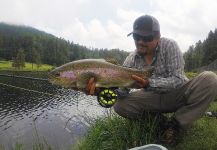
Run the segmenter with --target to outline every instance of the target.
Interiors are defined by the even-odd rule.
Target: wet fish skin
[[[61,86],[67,88],[77,88],[82,90],[85,89],[88,82],[91,77],[94,77],[96,80],[96,87],[102,87],[106,88],[115,87],[132,87],[135,83],[131,76],[136,75],[141,77],[145,79],[149,78],[152,74],[154,68],[152,67],[145,67],[144,70],[140,70],[124,67],[117,65],[112,64],[102,59],[81,59],[83,60],[79,60],[68,63],[56,68],[49,73],[49,81],[53,84]]]

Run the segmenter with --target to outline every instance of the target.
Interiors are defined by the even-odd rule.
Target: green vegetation
[[[17,69],[24,68],[25,66],[25,55],[24,50],[21,49],[19,50],[18,51],[16,58],[13,58],[12,67],[15,67]]]
[[[87,47],[67,41],[61,38],[55,37],[55,36],[33,28],[25,26],[19,26],[11,25],[3,23],[0,23],[0,60],[14,60],[17,56],[20,49],[22,49],[25,56],[25,61],[32,63],[39,64],[49,64],[55,66],[59,66],[68,62],[80,59],[90,58],[94,58],[115,59],[121,65],[128,54],[129,53],[122,50],[116,49],[109,50],[107,49],[87,48]]]
[[[207,38],[203,41],[199,40],[193,47],[193,45],[189,47],[188,51],[184,54],[185,63],[185,70],[188,71],[197,70],[203,66],[206,66],[213,62],[217,59],[217,29],[213,30],[215,31],[210,31]],[[217,68],[215,64],[213,67],[214,68],[209,68],[209,70],[216,70]]]
[[[156,118],[146,118],[143,120],[139,120],[135,121],[128,120],[115,115],[114,115],[107,118],[98,119],[95,123],[89,130],[86,137],[78,143],[74,149],[79,150],[112,150],[118,149],[116,150],[125,150],[136,146],[143,145],[149,143],[151,143],[157,135],[156,131],[160,130],[157,127],[157,122]]]
[[[197,121],[196,122],[186,135],[184,137],[182,142],[175,147],[171,148],[173,150],[216,150],[217,146],[217,142],[216,144],[217,138],[217,133],[216,135],[217,127],[217,118],[205,116],[203,117]],[[217,111],[217,105],[216,101],[212,103],[209,109],[209,111]]]
[[[45,64],[44,64],[39,67],[35,64],[29,63],[25,63],[25,67],[18,69],[17,69],[13,67],[12,66],[12,62],[10,61],[0,61],[0,71],[4,70],[13,71],[47,71],[52,69],[53,67],[53,66]]]
[[[197,76],[199,73],[195,72],[186,72],[185,75],[190,79],[191,79]]]
[[[133,122],[123,118],[115,116],[110,117],[97,120],[95,124],[91,126],[85,138],[80,140],[74,148],[74,150],[102,150],[100,149],[109,150],[115,150],[113,149],[121,150],[125,150],[133,147],[140,146],[153,143],[156,141],[159,130],[158,125],[156,120],[152,119],[147,119],[140,121]],[[205,116],[195,122],[195,124],[188,131],[184,136],[183,141],[174,147],[168,147],[169,150],[216,150],[217,146],[217,133],[216,135],[217,127],[217,118],[210,118]],[[217,111],[217,103],[213,102],[209,110],[213,111]]]

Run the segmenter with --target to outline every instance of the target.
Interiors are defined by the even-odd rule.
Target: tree
[[[32,61],[31,59],[32,65],[32,70],[33,68],[33,64],[34,62],[37,66],[38,69],[41,65],[41,57],[39,51],[37,51],[34,47],[32,50],[32,55],[31,53]]]
[[[40,54],[37,50],[33,48],[32,53],[32,70],[33,68],[33,64],[34,62],[37,66],[37,68],[41,67],[41,58]]]
[[[43,63],[59,66],[69,61],[88,58],[108,58],[114,57],[121,65],[126,56],[126,52],[117,50],[100,49],[94,48],[89,48],[85,46],[73,43],[44,32],[30,27],[22,26],[11,25],[0,23],[0,55],[1,59],[7,60],[11,60],[12,57],[16,67],[16,63],[19,66],[17,58],[17,49],[24,49],[26,58],[25,61],[30,62],[33,64],[34,63],[38,64]]]
[[[13,58],[12,68],[13,67],[18,68],[18,69],[26,67],[25,66],[25,54],[23,49],[19,49],[16,57],[17,58]]]

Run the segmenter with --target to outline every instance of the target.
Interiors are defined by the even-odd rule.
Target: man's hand
[[[89,95],[95,95],[96,89],[96,83],[95,78],[91,77],[93,78],[90,78],[87,84],[86,89],[86,94]]]
[[[140,88],[144,88],[148,86],[149,85],[149,81],[140,77],[136,75],[132,75],[132,79],[136,81]]]

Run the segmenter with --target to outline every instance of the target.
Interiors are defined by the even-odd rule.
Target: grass
[[[173,148],[170,149],[172,150],[193,150],[197,149],[198,150],[216,150],[217,148],[217,133],[216,135],[217,127],[217,118],[204,116],[205,117],[203,117],[195,122],[193,126],[188,132],[183,139],[183,141],[175,147]],[[215,102],[213,102],[209,108],[208,110],[211,111],[217,111],[217,103]]]
[[[10,61],[0,61],[0,71],[4,70],[5,72],[5,70],[10,71],[45,71],[50,70],[54,67],[53,66],[45,64],[42,64],[41,67],[38,68],[36,64],[35,65],[34,63],[32,68],[32,63],[28,63],[28,62],[25,63],[25,67],[21,69],[18,69],[20,70],[14,68],[13,66],[12,68],[12,62]]]
[[[159,130],[157,124],[157,120],[154,118],[147,118],[141,121],[142,120],[132,121],[128,120],[115,115],[111,117],[98,119],[95,123],[89,130],[86,137],[78,142],[77,145],[72,149],[79,150],[125,150],[134,147],[150,143],[154,140],[157,135],[157,130]]]
[[[84,138],[79,140],[76,145],[71,149],[76,150],[119,150],[125,150],[133,147],[140,146],[147,144],[155,143],[158,136],[159,129],[157,120],[152,118],[146,119],[142,121],[137,121],[133,122],[129,120],[116,116],[111,117],[98,119],[93,126],[91,126],[87,134]],[[217,118],[211,118],[207,116],[203,116],[202,118],[195,122],[193,126],[188,131],[184,136],[183,141],[174,147],[166,147],[170,150],[217,150]],[[213,102],[209,109],[211,111],[217,111],[217,103]]]
[[[199,74],[195,72],[186,72],[185,75],[190,79],[191,79],[197,76]]]

